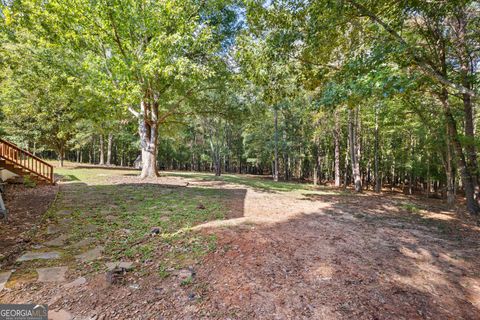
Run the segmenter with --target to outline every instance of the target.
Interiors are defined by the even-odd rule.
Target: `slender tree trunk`
[[[278,122],[278,112],[277,108],[274,108],[274,170],[273,177],[274,181],[278,181],[279,176],[278,171]]]
[[[64,144],[61,144],[59,149],[58,151],[59,165],[60,167],[64,167],[65,150]]]
[[[348,184],[350,183],[348,174],[349,162],[350,144],[350,134],[348,133],[346,141],[346,148],[344,166],[344,189],[346,189]],[[350,128],[349,126],[348,130]]]
[[[334,161],[335,183],[335,187],[340,187],[341,183],[340,162],[340,133],[341,135],[340,128],[340,122],[338,109],[336,109],[334,115],[335,126],[334,131],[334,146],[335,150]]]
[[[375,188],[375,192],[379,193],[380,191],[381,193],[381,179],[379,169],[379,135],[378,114],[378,105],[376,105],[375,108],[375,125],[374,140],[375,138],[374,147],[374,166]]]
[[[104,139],[103,135],[100,135],[99,138],[99,165],[104,165]]]
[[[216,150],[215,153],[215,176],[221,176],[221,158],[218,150]]]
[[[414,139],[412,135],[410,137],[410,148],[411,146],[410,153],[410,160],[412,164],[410,169],[409,172],[409,194],[412,195],[414,190],[414,165],[413,167],[414,161]]]
[[[107,165],[111,165],[112,155],[113,136],[113,135],[114,134],[110,133],[108,135],[107,153],[107,158],[106,163]]]
[[[447,126],[446,145],[446,153],[445,162],[444,167],[445,165],[446,179],[446,184],[447,202],[449,206],[453,206],[455,202],[454,183],[455,185],[455,172],[452,165],[452,161],[453,157],[451,147],[451,143],[449,135],[449,130]]]
[[[354,111],[353,116],[351,110],[349,110],[349,128],[350,150],[350,154],[352,166],[352,174],[354,181],[355,192],[362,192],[362,186],[360,174],[359,154],[359,150],[357,132],[358,110],[358,106]]]
[[[92,156],[93,154],[92,160],[92,164],[95,164],[96,160],[96,142],[94,136],[92,136]]]
[[[321,170],[320,155],[321,152],[319,143],[318,142],[316,138],[315,141],[316,139],[315,153],[314,151],[315,162],[313,168],[313,179],[314,185],[318,185],[319,179],[319,174]],[[321,182],[321,177],[320,180]]]
[[[426,198],[428,198],[430,197],[431,187],[430,167],[430,160],[427,160],[427,175],[426,192]],[[430,157],[428,150],[427,153],[427,159],[430,159],[429,155]]]

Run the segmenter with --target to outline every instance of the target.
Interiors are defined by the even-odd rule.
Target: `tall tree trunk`
[[[352,116],[352,110],[349,109],[349,130],[350,150],[350,154],[352,170],[352,174],[354,181],[355,192],[362,192],[362,186],[360,174],[359,153],[358,138],[357,133],[358,111],[358,107],[356,107]]]
[[[455,172],[452,164],[453,160],[453,156],[450,138],[449,135],[449,129],[447,125],[446,145],[446,156],[444,161],[444,165],[446,174],[446,179],[447,185],[446,183],[447,202],[449,206],[453,206],[455,202],[454,183],[455,185]]]
[[[349,163],[350,145],[350,135],[348,132],[346,142],[346,148],[344,166],[344,189],[346,189],[348,184],[350,183],[348,173]],[[350,128],[351,127],[348,127],[348,131]]]
[[[314,151],[315,162],[313,168],[313,179],[314,185],[318,185],[319,179],[319,174],[321,170],[321,165],[320,154],[321,152],[319,143],[316,140],[315,153]],[[320,180],[321,182],[321,177]]]
[[[426,198],[428,198],[430,197],[431,187],[430,167],[430,160],[427,160],[427,174],[426,191]],[[429,153],[427,150],[427,159],[429,159]]]
[[[61,143],[59,148],[58,151],[59,165],[60,167],[64,167],[65,150],[65,147],[63,143]]]
[[[411,149],[410,160],[412,164],[410,169],[409,172],[409,189],[408,191],[410,195],[412,195],[414,190],[414,165],[413,167],[414,161],[414,139],[412,135],[410,137],[410,145]]]
[[[155,177],[159,177],[157,166],[157,152],[158,130],[158,106],[156,102],[152,102],[142,101],[140,108],[141,109],[139,117],[139,132],[142,157],[142,170],[140,178]]]
[[[96,137],[92,136],[92,164],[95,164],[96,160],[96,147],[95,138]]]
[[[471,95],[464,92],[462,96],[464,113],[464,122],[465,146],[467,166],[472,175],[475,183],[475,196],[478,203],[479,201],[479,190],[478,190],[480,182],[479,180],[480,176],[478,172],[478,164],[475,144],[475,140],[473,108],[473,101]],[[460,71],[462,85],[469,90],[473,89],[472,81],[471,54],[470,54],[466,38],[467,27],[465,7],[459,7],[459,11],[458,20],[458,47],[460,66],[461,70]]]
[[[340,170],[340,133],[341,135],[340,128],[340,122],[338,109],[336,109],[334,115],[335,126],[334,129],[334,147],[335,149],[334,154],[335,152],[334,159],[334,164],[335,170],[334,168],[335,176],[335,187],[340,187],[341,183]]]
[[[112,155],[112,150],[113,138],[113,134],[111,133],[109,133],[108,136],[107,152],[107,156],[106,163],[107,165],[111,165]]]
[[[221,164],[221,160],[220,153],[217,147],[217,150],[215,150],[215,169],[215,176],[221,176],[221,168],[222,168]]]
[[[283,159],[284,173],[284,177],[285,181],[288,181],[290,177],[289,170],[289,156],[287,148],[287,136],[286,129],[284,126],[283,135],[283,145],[282,149],[283,153]]]
[[[379,193],[380,191],[381,193],[381,179],[379,169],[379,134],[378,113],[378,105],[376,105],[375,108],[375,123],[374,140],[375,138],[374,147],[374,166],[375,188],[375,192]]]
[[[103,135],[100,135],[99,138],[99,165],[104,165],[104,139]]]
[[[447,123],[448,129],[448,134],[457,156],[458,167],[461,175],[462,183],[465,193],[467,208],[471,214],[478,215],[480,211],[480,208],[475,196],[476,190],[476,182],[467,165],[464,153],[458,135],[456,123],[450,108],[450,105],[448,99],[448,91],[444,88],[440,97]]]
[[[209,138],[212,155],[213,165],[215,176],[220,176],[221,174],[221,166],[220,151],[220,147],[218,143],[214,143],[213,138],[214,134],[213,130],[210,130],[210,140]]]
[[[276,107],[274,109],[274,170],[273,177],[274,181],[278,181],[279,176],[278,171],[278,122],[278,111]]]

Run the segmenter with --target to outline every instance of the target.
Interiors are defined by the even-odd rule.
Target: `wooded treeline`
[[[409,193],[441,196],[453,204],[458,194],[466,198],[468,210],[475,215],[480,211],[480,175],[478,167],[478,69],[480,62],[480,2],[461,0],[439,2],[378,0],[316,1],[159,1],[107,0],[69,4],[64,1],[2,1],[1,17],[0,100],[3,133],[12,141],[48,156],[54,152],[61,158],[79,162],[131,166],[140,153],[143,160],[142,177],[158,175],[157,169],[247,173],[270,175],[276,180],[300,180],[352,187],[356,190],[390,188]]]

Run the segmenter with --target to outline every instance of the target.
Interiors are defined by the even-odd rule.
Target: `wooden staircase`
[[[16,174],[17,175],[23,177],[27,176],[39,183],[43,183],[54,184],[53,166],[47,163],[38,157],[30,153],[7,141],[0,139],[0,169],[4,169]]]

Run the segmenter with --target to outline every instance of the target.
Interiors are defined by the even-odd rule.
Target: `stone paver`
[[[55,251],[50,251],[52,252],[27,252],[21,256],[16,260],[18,262],[34,260],[41,259],[47,260],[60,258],[60,253]]]
[[[15,270],[12,270],[8,271],[0,273],[0,291],[2,291],[5,287],[5,286],[9,279],[11,275]]]
[[[49,310],[48,313],[48,319],[51,320],[71,320],[74,318],[72,314],[65,310],[61,309],[57,311],[53,310]]]
[[[61,235],[51,240],[44,243],[47,247],[48,246],[60,247],[64,245],[66,240],[68,239],[68,236],[64,234],[65,235]]]
[[[80,248],[88,246],[93,243],[95,242],[95,238],[93,238],[89,237],[81,240],[73,244],[71,247],[76,248]]]
[[[88,232],[95,232],[100,228],[96,225],[92,224],[89,224],[85,226],[85,231]]]
[[[72,210],[61,210],[56,213],[59,215],[67,216],[72,214]]]
[[[47,228],[47,234],[50,235],[55,234],[61,231],[62,230],[59,226],[55,225],[48,225]]]
[[[108,270],[111,271],[115,269],[115,268],[119,268],[127,270],[131,270],[133,267],[133,262],[119,261],[115,261],[117,262],[107,262],[106,265]]]
[[[65,276],[66,271],[67,273],[68,267],[50,267],[48,268],[41,268],[37,269],[38,277],[38,282],[62,282],[66,281]]]
[[[63,287],[66,288],[70,288],[82,285],[86,283],[87,281],[85,277],[79,277],[73,281],[64,285]]]
[[[60,225],[65,227],[69,225],[73,222],[73,219],[67,218],[65,218],[59,221]]]
[[[94,248],[76,256],[76,258],[82,262],[87,262],[95,260],[101,257],[103,252],[104,248],[103,246],[98,246]]]

